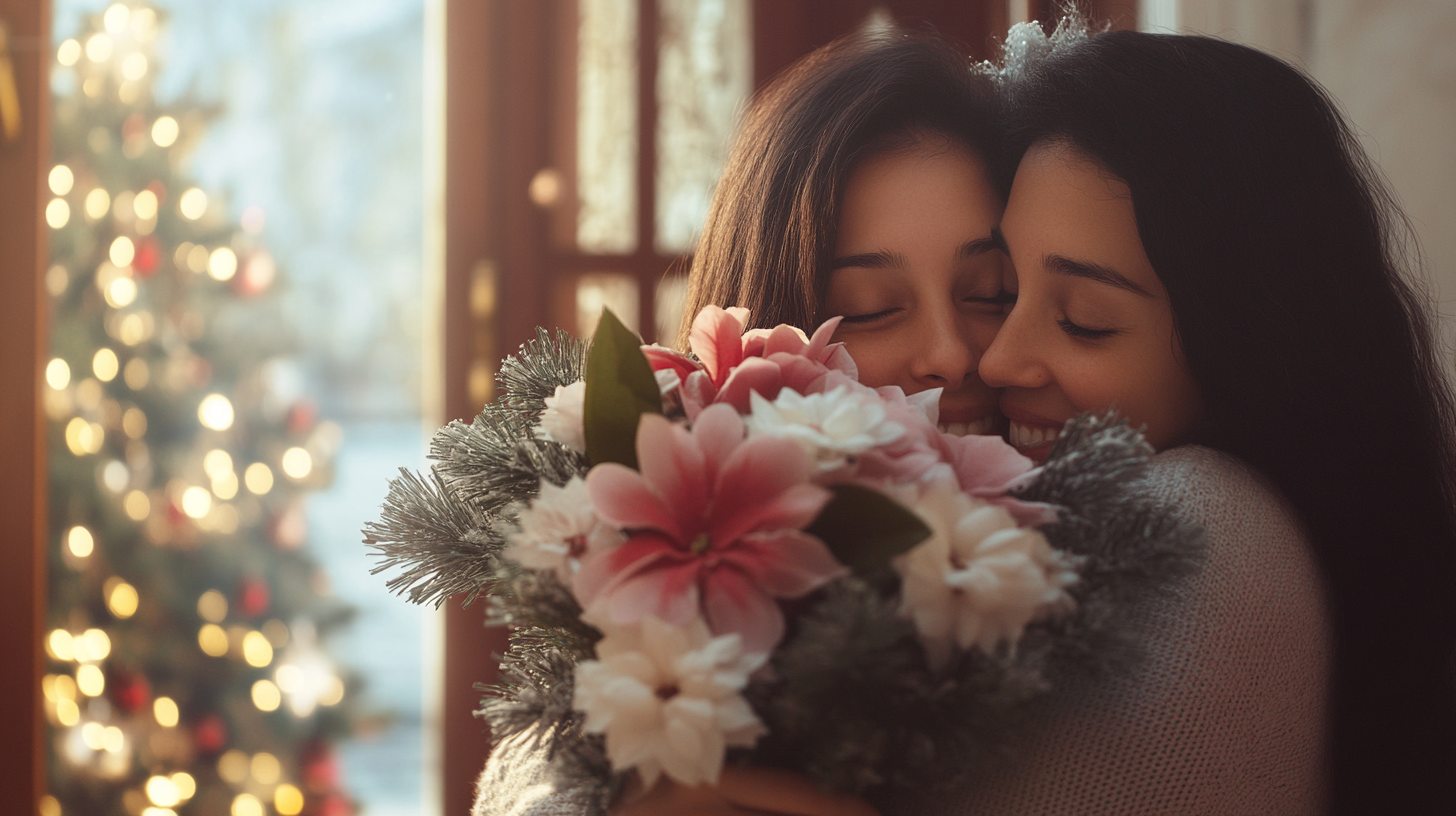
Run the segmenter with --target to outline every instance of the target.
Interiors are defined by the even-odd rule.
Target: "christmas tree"
[[[50,792],[44,808],[52,814],[345,815],[354,808],[340,787],[331,743],[349,731],[353,681],[322,649],[328,632],[346,622],[351,612],[328,593],[326,578],[307,552],[304,496],[328,483],[341,432],[290,389],[290,329],[278,294],[282,282],[263,242],[265,214],[253,207],[231,222],[226,204],[188,181],[182,163],[212,114],[186,102],[163,107],[151,94],[160,16],[143,5],[116,3],[57,48],[53,170],[49,175],[52,264],[45,281],[53,299],[52,359],[46,370],[51,476],[50,612],[46,647],[52,662],[42,684],[50,728]]]

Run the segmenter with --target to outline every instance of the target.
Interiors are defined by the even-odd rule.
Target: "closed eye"
[[[1068,335],[1075,338],[1089,340],[1099,340],[1118,334],[1117,330],[1092,329],[1078,325],[1064,317],[1057,321],[1059,327]]]
[[[903,310],[899,308],[892,308],[882,311],[858,315],[847,315],[842,318],[842,323],[853,324],[865,324],[874,322],[891,316]]]

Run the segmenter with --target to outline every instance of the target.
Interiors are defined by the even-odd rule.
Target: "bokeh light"
[[[261,711],[266,712],[276,711],[281,703],[281,694],[278,688],[272,681],[262,679],[255,682],[252,687],[251,694],[254,705]]]
[[[238,268],[238,259],[233,250],[227,247],[219,247],[210,254],[207,263],[207,271],[210,276],[219,281],[227,281],[233,278]]]
[[[48,185],[53,194],[57,196],[64,196],[70,192],[74,184],[74,174],[66,164],[58,164],[53,167],[48,176]]]
[[[139,596],[135,587],[125,581],[114,577],[108,584],[106,591],[106,600],[108,608],[114,616],[120,619],[128,619],[136,613],[139,605]]]
[[[209,589],[199,597],[197,608],[200,617],[211,623],[220,623],[226,618],[228,610],[228,603],[226,597],[219,591],[215,589]]]
[[[71,212],[69,204],[63,199],[55,197],[47,206],[45,213],[47,225],[53,229],[62,229],[69,221]]]
[[[118,357],[112,349],[104,347],[97,351],[93,357],[92,368],[97,378],[103,382],[109,382],[115,378],[119,371],[120,366]]]
[[[175,727],[179,723],[180,717],[179,709],[175,701],[170,697],[162,696],[156,698],[153,703],[153,711],[155,719],[160,726],[167,728]]]
[[[200,628],[198,636],[198,643],[201,650],[206,654],[213,657],[221,657],[227,654],[228,648],[228,639],[225,631],[218,625],[209,623]]]
[[[214,393],[207,396],[199,403],[198,413],[199,419],[204,426],[214,430],[223,431],[228,429],[232,426],[234,419],[234,411],[231,402],[223,395]]]
[[[189,220],[196,220],[201,218],[206,211],[208,202],[207,196],[201,189],[194,187],[185,191],[178,200],[179,211],[183,217]]]
[[[273,649],[267,638],[261,632],[253,631],[244,635],[242,649],[245,662],[256,668],[262,668],[268,666],[273,661]]]
[[[257,495],[267,494],[273,486],[274,478],[271,470],[266,464],[260,462],[249,465],[244,474],[244,480],[249,491]]]
[[[281,463],[284,473],[292,479],[299,480],[306,478],[311,472],[313,467],[312,458],[308,451],[299,447],[292,447],[284,452]]]
[[[45,373],[46,382],[53,390],[62,390],[70,383],[70,367],[62,358],[54,358],[48,363]]]
[[[75,526],[69,530],[66,537],[68,549],[76,558],[85,558],[91,555],[94,550],[95,542],[92,534],[85,526]]]
[[[177,120],[170,116],[163,116],[158,118],[154,123],[151,130],[151,136],[155,144],[163,148],[171,147],[176,141],[180,133],[180,128]]]

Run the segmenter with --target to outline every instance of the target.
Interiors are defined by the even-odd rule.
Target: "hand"
[[[640,783],[634,778],[618,805],[611,810],[612,816],[878,816],[877,812],[861,799],[847,795],[826,793],[805,777],[785,771],[762,769],[741,769],[724,767],[718,786],[685,787],[664,778],[643,796],[640,792]]]

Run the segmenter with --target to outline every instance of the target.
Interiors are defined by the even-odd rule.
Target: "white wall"
[[[1456,342],[1456,4],[1446,0],[1178,0],[1177,25],[1181,32],[1207,34],[1249,44],[1301,65],[1337,99],[1374,160],[1383,171],[1416,230],[1425,258],[1425,271],[1440,305],[1449,361]]]

